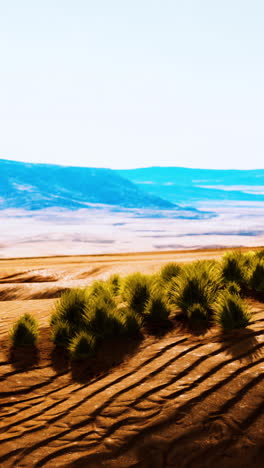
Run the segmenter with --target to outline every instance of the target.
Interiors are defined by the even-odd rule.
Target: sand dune
[[[103,278],[114,271],[125,273],[137,270],[153,272],[168,260],[189,261],[195,258],[220,256],[220,251],[189,252],[63,258],[6,260],[0,262],[0,279],[9,278],[8,287],[22,292],[28,285],[28,296],[18,299],[1,299],[0,306],[1,323],[0,380],[1,413],[0,430],[0,466],[7,467],[150,467],[262,467],[264,450],[263,437],[264,418],[263,375],[264,362],[263,345],[264,304],[251,301],[254,312],[253,322],[248,330],[232,332],[223,337],[214,329],[201,336],[193,336],[176,327],[158,338],[145,334],[142,340],[128,340],[120,344],[112,343],[111,355],[101,348],[95,360],[81,364],[71,364],[63,353],[56,353],[49,339],[48,320],[54,299],[31,299],[36,287],[44,295],[52,287],[68,287],[85,284],[95,278]],[[27,310],[40,320],[41,334],[38,354],[19,352],[10,355],[7,333],[12,322]],[[39,269],[47,275],[58,279],[52,282],[30,281]],[[20,276],[21,284],[16,281]]]

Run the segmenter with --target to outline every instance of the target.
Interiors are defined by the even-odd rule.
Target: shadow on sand
[[[54,347],[51,353],[51,364],[56,373],[60,374],[69,371],[71,372],[71,377],[74,382],[85,383],[99,376],[104,375],[117,366],[118,366],[124,362],[126,358],[131,357],[137,350],[142,340],[142,335],[135,338],[127,338],[106,340],[105,342],[101,343],[94,357],[83,360],[71,360],[68,353],[65,349],[58,347]]]
[[[40,353],[38,348],[34,346],[28,346],[18,347],[12,347],[9,352],[9,361],[14,369],[17,370],[23,369],[25,370],[30,369],[38,365],[40,360]]]
[[[223,343],[229,341],[230,345],[226,351],[232,358],[241,360],[241,362],[253,362],[263,355],[263,350],[262,343],[259,342],[255,331],[248,329],[242,329],[238,330],[234,330],[229,332],[225,332],[225,335],[223,335]]]

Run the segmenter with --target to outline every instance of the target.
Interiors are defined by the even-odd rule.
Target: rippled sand
[[[49,339],[48,320],[55,298],[63,289],[75,286],[84,286],[96,278],[105,278],[114,271],[124,274],[134,271],[154,272],[167,261],[189,261],[199,258],[216,258],[223,253],[218,250],[206,251],[72,257],[0,260],[0,337],[0,390],[1,404],[0,435],[0,467],[7,467],[138,467],[178,467],[263,467],[264,446],[263,442],[264,410],[263,372],[264,366],[263,345],[264,304],[253,301],[249,302],[254,311],[253,322],[248,330],[237,331],[221,336],[217,330],[211,330],[204,335],[191,336],[178,327],[157,338],[144,333],[142,340],[127,340],[123,343],[114,343],[98,352],[96,359],[80,364],[71,364],[63,353],[55,352]],[[34,354],[23,351],[10,354],[7,332],[14,320],[24,312],[29,312],[39,319],[41,328],[39,352]]]

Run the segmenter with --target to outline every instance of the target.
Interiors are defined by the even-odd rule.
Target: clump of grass
[[[35,318],[29,314],[25,313],[27,314],[22,315],[12,328],[10,332],[10,338],[14,347],[19,346],[23,346],[30,345],[34,346],[36,344],[38,337],[38,324]]]
[[[91,297],[86,306],[85,311],[85,328],[101,339],[122,333],[122,326],[115,311],[115,303],[104,299],[106,298],[100,296],[96,297]]]
[[[170,281],[170,288],[168,292],[169,298],[171,303],[179,308],[183,314],[187,315],[187,313],[193,305],[198,304],[209,314],[212,310],[213,305],[222,286],[222,281],[220,272],[217,264],[213,262],[198,262],[186,266],[179,277]]]
[[[239,296],[241,293],[241,288],[238,283],[234,282],[235,281],[231,281],[227,283],[225,287],[225,290],[231,293],[231,294],[235,294]]]
[[[255,254],[256,258],[260,259],[264,259],[264,249],[262,249],[260,250],[255,252]]]
[[[108,283],[101,281],[96,281],[88,290],[88,297],[87,304],[88,304],[92,301],[96,301],[98,300],[104,303],[106,308],[111,308],[111,309],[115,307],[116,303]]]
[[[120,327],[121,334],[127,336],[131,336],[138,335],[140,331],[140,329],[142,325],[142,318],[140,315],[124,306],[123,306],[116,310],[116,313],[121,324],[121,329]]]
[[[110,284],[106,282],[101,280],[98,280],[93,282],[91,286],[87,290],[89,297],[97,297],[104,298],[105,302],[112,302],[113,300],[111,292],[109,285]]]
[[[260,292],[264,292],[264,259],[260,258],[262,259],[258,260],[252,270],[251,276],[249,282],[250,287],[254,290]]]
[[[190,326],[194,328],[204,328],[208,323],[208,310],[199,303],[194,303],[188,308],[186,313],[188,321]]]
[[[161,276],[158,272],[148,277],[149,279],[149,297],[152,296],[159,296],[165,299],[166,299],[166,291],[168,284]]]
[[[181,272],[182,268],[181,266],[174,262],[169,262],[163,266],[160,272],[161,279],[165,281],[166,282],[170,281],[173,278],[178,277]]]
[[[96,337],[94,336],[90,333],[86,331],[80,331],[73,337],[69,345],[69,350],[70,354],[73,359],[85,359],[93,356],[95,352],[96,344]]]
[[[85,314],[85,309],[88,299],[88,290],[76,288],[65,292],[56,302],[50,321],[51,331],[51,339],[56,345],[61,346],[67,349],[69,348],[69,344],[76,334],[80,331],[85,329],[85,323],[86,319]]]
[[[122,280],[119,274],[112,274],[109,278],[107,282],[110,290],[113,295],[116,296],[119,294],[121,288]]]
[[[220,296],[217,301],[214,308],[215,309],[214,316],[214,322],[218,325],[224,330],[230,330],[240,328],[244,328],[248,326],[250,322],[251,317],[251,313],[246,304],[239,296],[235,294],[231,294],[230,292],[224,291]]]
[[[56,321],[52,327],[51,339],[57,346],[61,346],[65,348],[67,348],[68,345],[72,336],[71,329],[69,324],[70,323],[59,320],[61,321]]]
[[[247,283],[252,262],[253,257],[247,254],[243,254],[242,252],[232,251],[234,252],[228,252],[223,256],[222,263],[222,272],[224,280],[230,282],[235,282],[241,286],[245,285]]]
[[[170,312],[167,302],[161,297],[156,295],[150,297],[146,304],[144,311],[144,318],[150,323],[155,323],[162,322],[168,320]]]
[[[149,277],[140,273],[135,273],[126,277],[124,280],[121,293],[123,300],[127,303],[128,307],[138,313],[143,313],[146,304],[150,296],[150,286],[151,282]]]
[[[83,289],[72,289],[63,293],[60,299],[56,302],[55,306],[54,311],[51,317],[50,324],[53,327],[57,323],[68,323],[72,334],[82,326],[84,318],[84,312],[87,300],[87,291]]]

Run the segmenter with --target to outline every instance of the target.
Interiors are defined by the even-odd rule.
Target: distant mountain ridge
[[[194,206],[197,202],[230,200],[233,201],[264,201],[264,169],[250,170],[228,170],[206,169],[197,169],[178,167],[149,167],[144,168],[125,170],[118,170],[118,174],[122,175],[150,194],[162,197],[172,202],[176,202],[180,204]]]
[[[178,167],[154,167],[126,170],[114,170],[110,169],[26,163],[0,159],[0,209],[13,208],[20,208],[28,210],[37,210],[45,208],[63,208],[73,210],[81,208],[90,208],[94,205],[103,205],[125,209],[160,210],[160,217],[163,210],[173,211],[172,216],[197,218],[205,216],[210,217],[214,213],[203,213],[197,209],[200,202],[220,202],[225,200],[242,201],[264,201],[264,169],[246,171],[240,170],[217,170],[193,169]]]
[[[89,204],[103,204],[131,208],[160,209],[170,210],[178,208],[173,203],[154,195],[150,195],[111,169],[103,169],[61,166],[46,164],[35,164],[11,161],[0,159],[0,209],[11,208],[23,208],[29,210],[35,210],[52,207],[57,207],[70,209],[89,208]]]

